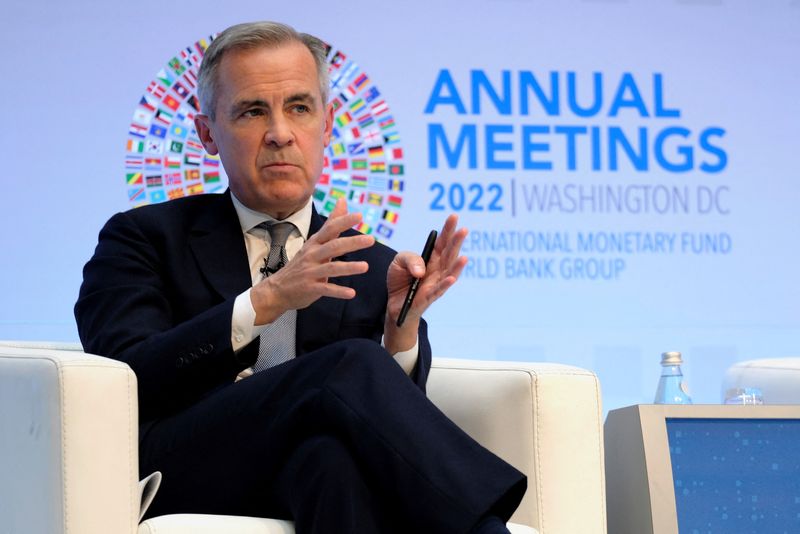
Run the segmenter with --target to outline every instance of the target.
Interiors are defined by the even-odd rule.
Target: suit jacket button
[[[176,359],[176,367],[180,368],[184,366],[186,363],[186,359],[182,356],[181,356]]]

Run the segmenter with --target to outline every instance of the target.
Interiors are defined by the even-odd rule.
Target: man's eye
[[[242,115],[245,117],[254,117],[263,115],[263,111],[260,109],[254,108],[256,109],[250,109],[245,111]]]
[[[306,113],[310,112],[310,110],[309,106],[302,104],[296,104],[293,108],[295,112],[302,113]]]

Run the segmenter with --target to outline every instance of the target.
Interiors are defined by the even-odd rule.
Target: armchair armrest
[[[479,361],[434,358],[432,371],[428,381],[428,395],[454,422],[479,442],[528,475],[528,491],[511,521],[537,528],[540,534],[606,533],[606,517],[600,389],[597,377],[589,371],[565,365],[542,363]]]
[[[86,354],[70,346],[54,344],[14,343],[0,343],[0,470],[3,480],[0,490],[0,515],[3,532],[107,534],[112,533],[123,534],[135,532],[139,517],[137,427],[136,378],[128,366],[112,360]]]

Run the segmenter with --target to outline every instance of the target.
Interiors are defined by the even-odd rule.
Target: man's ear
[[[211,130],[211,120],[206,114],[197,114],[194,120],[195,126],[200,140],[207,152],[212,155],[217,155],[219,151],[217,146],[213,138]]]
[[[331,140],[332,134],[332,128],[334,116],[334,112],[332,103],[327,103],[325,111],[325,122],[323,135],[324,145],[325,147],[329,146]]]

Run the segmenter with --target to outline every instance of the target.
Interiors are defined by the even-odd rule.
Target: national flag
[[[366,102],[370,103],[381,95],[379,91],[376,86],[372,86],[364,93],[363,97]]]
[[[348,160],[346,159],[334,159],[332,162],[332,168],[335,170],[346,170],[348,167]]]
[[[390,227],[381,223],[380,223],[377,228],[376,233],[382,236],[387,239],[391,238],[392,232],[393,234],[393,229]]]
[[[346,195],[345,191],[336,188],[332,188],[329,193],[330,195],[333,199],[337,199],[345,197]]]
[[[365,73],[361,73],[356,79],[350,86],[351,92],[355,93],[363,88],[367,83],[368,85],[369,80]]]
[[[334,174],[331,181],[332,186],[342,187],[346,187],[349,185],[349,181],[346,175]]]
[[[375,146],[369,148],[368,151],[369,158],[382,158],[384,155],[384,151],[382,146]]]
[[[195,43],[195,47],[202,55],[208,47],[209,45],[209,41],[213,41],[214,37],[216,37],[216,35],[212,36],[209,36],[209,40],[203,39],[205,38],[201,39]]]
[[[200,111],[200,107],[199,102],[196,96],[194,95],[190,95],[186,100],[187,103],[198,112]]]
[[[184,171],[185,182],[186,181],[200,180],[200,173],[199,169],[188,169]]]
[[[330,146],[333,153],[333,155],[338,156],[344,154],[346,151],[345,147],[343,143],[336,143]]]
[[[351,166],[353,170],[365,170],[368,168],[367,161],[368,160],[362,159],[353,159],[351,163]]]
[[[322,190],[318,188],[315,188],[313,195],[314,200],[321,202],[325,197],[326,193]]]
[[[394,191],[398,191],[402,192],[404,189],[404,181],[402,180],[391,179],[390,181],[389,179],[388,186],[389,190]]]
[[[383,140],[383,136],[381,134],[378,130],[370,130],[365,137],[364,141],[368,143],[373,144],[377,143]]]
[[[359,155],[365,152],[364,148],[364,144],[360,142],[355,142],[357,143],[352,143],[348,145],[348,153],[351,155]]]
[[[137,137],[146,138],[147,128],[148,127],[134,123],[131,123],[129,130],[129,134]]]
[[[176,113],[176,118],[183,122],[192,122],[195,115],[193,111],[187,107],[182,105],[179,108]]]
[[[383,175],[378,174],[376,175],[371,175],[369,179],[369,189],[376,191],[383,191],[387,190],[388,178]]]
[[[146,183],[147,187],[161,187],[163,184],[162,175],[159,175],[146,176]]]
[[[184,197],[185,194],[183,188],[176,188],[167,191],[167,195],[170,200],[174,200],[175,199]]]
[[[364,176],[352,176],[351,179],[351,186],[354,187],[366,187],[367,185],[367,178]]]
[[[126,181],[127,185],[139,185],[143,183],[143,173],[126,173]]]
[[[203,183],[199,182],[194,184],[188,185],[186,187],[186,193],[189,195],[194,195],[203,193]]]
[[[173,115],[171,113],[167,112],[162,109],[158,109],[155,115],[155,120],[167,126],[171,124],[173,119]]]
[[[325,185],[329,184],[330,176],[330,175],[326,173],[322,173],[317,183],[321,185]]]
[[[136,188],[128,190],[129,201],[144,200],[145,196],[145,191],[143,187],[139,188]]]
[[[349,131],[347,136],[345,137],[349,140],[351,140],[360,138],[360,131],[359,127],[355,126],[353,126]]]
[[[181,159],[178,157],[165,156],[164,161],[166,167],[169,168],[180,168],[181,166]]]
[[[183,59],[184,63],[190,66],[195,65],[199,65],[200,59],[195,51],[192,50],[191,47],[186,47],[181,53],[181,58]]]
[[[184,144],[180,141],[172,140],[170,144],[170,151],[174,153],[182,153]]]
[[[203,146],[198,140],[194,139],[190,139],[186,141],[186,148],[189,150],[197,151],[199,152],[203,150]]]
[[[363,129],[365,129],[374,124],[374,120],[371,114],[368,112],[357,118],[358,126]]]
[[[167,131],[165,127],[156,124],[152,124],[150,128],[149,133],[151,136],[163,139],[165,138]]]
[[[382,195],[375,193],[369,193],[368,197],[367,198],[367,203],[373,205],[377,206],[381,206],[382,205],[383,197]]]
[[[172,89],[181,99],[185,99],[192,92],[187,88],[179,81],[174,83]]]
[[[143,95],[140,100],[139,105],[146,110],[151,112],[155,112],[158,104],[157,100],[155,100],[150,97],[146,95]]]
[[[217,167],[220,165],[220,161],[218,156],[216,155],[211,155],[207,154],[204,156],[203,163],[204,165],[213,167]]]
[[[335,97],[331,102],[332,106],[334,112],[336,112],[344,105],[342,101],[339,97]]]
[[[133,117],[133,122],[147,126],[152,119],[152,114],[146,110],[141,108],[137,108],[134,112]]]
[[[163,97],[166,93],[166,89],[155,80],[150,83],[146,89],[152,95],[159,99]]]
[[[385,130],[395,126],[395,122],[392,116],[389,116],[384,118],[379,121],[379,126],[381,130]]]
[[[213,171],[211,172],[207,172],[203,173],[203,178],[205,183],[211,183],[220,182],[220,176],[218,171]]]
[[[170,127],[170,133],[171,137],[178,139],[184,139],[188,136],[188,131],[186,127],[180,124],[176,123]]]
[[[402,201],[402,197],[395,195],[388,195],[387,200],[387,204],[391,206],[399,208],[400,206],[401,208]]]
[[[363,203],[364,193],[360,192],[356,190],[351,190],[348,194],[348,199],[350,203],[354,204],[358,204]]]
[[[168,65],[173,71],[178,76],[182,75],[185,72],[186,68],[177,57],[173,57],[168,63]]]
[[[188,152],[184,154],[184,163],[191,165],[200,165],[202,161],[202,155],[197,153]]]
[[[126,169],[140,169],[143,164],[143,157],[135,155],[126,155],[125,166],[126,164]]]
[[[393,160],[403,159],[403,149],[401,148],[395,148],[390,150],[389,151],[388,157]]]
[[[388,111],[388,106],[384,100],[381,100],[371,105],[372,113],[375,115],[380,115]]]
[[[196,88],[197,80],[197,76],[192,68],[182,77],[182,79],[184,84],[192,89]]]
[[[384,144],[393,144],[399,142],[399,134],[396,132],[391,132],[384,135]]]
[[[335,200],[331,199],[326,202],[323,208],[323,215],[331,212],[334,208],[336,204]]]
[[[404,165],[400,164],[390,164],[389,169],[389,174],[392,175],[398,176],[404,174]]]
[[[178,185],[182,183],[181,176],[181,172],[174,172],[172,173],[168,173],[164,175],[164,181],[165,185]]]
[[[146,157],[144,161],[145,168],[150,170],[159,169],[162,167],[162,161],[160,157]]]
[[[144,151],[144,142],[129,139],[126,143],[126,150],[129,152],[133,152],[140,153]]]
[[[356,100],[350,105],[350,111],[353,115],[357,115],[358,112],[366,106],[366,104],[363,99],[360,98]]]
[[[349,112],[345,112],[337,116],[335,120],[337,124],[341,127],[343,127],[350,123],[352,121],[352,117]]]
[[[159,154],[163,153],[164,149],[164,142],[153,139],[147,139],[146,144],[146,152],[153,154]]]
[[[335,55],[331,58],[330,62],[334,67],[339,68],[343,63],[346,59],[346,55],[340,51],[337,51]]]
[[[175,111],[179,108],[180,102],[168,93],[162,101],[167,107]]]
[[[164,69],[162,69],[157,73],[156,77],[163,85],[167,87],[167,88],[171,86],[175,79],[175,77],[169,72]]]
[[[150,193],[150,203],[158,203],[162,202],[166,200],[166,195],[162,188],[158,190],[152,191]]]
[[[382,218],[393,224],[397,223],[398,217],[398,213],[390,210],[384,210],[383,213]]]
[[[371,226],[364,222],[361,222],[354,228],[358,231],[364,234],[371,234],[372,230]]]
[[[377,162],[370,162],[370,172],[373,173],[384,173],[386,170],[386,166],[385,162],[379,161],[375,161]]]

